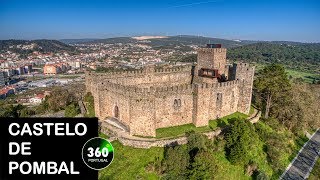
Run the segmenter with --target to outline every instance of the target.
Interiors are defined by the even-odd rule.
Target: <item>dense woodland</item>
[[[288,44],[271,43],[261,42],[261,43],[257,43],[245,45],[228,49],[227,54],[227,59],[232,62],[233,61],[241,61],[245,62],[261,64],[261,65],[268,64],[276,63],[281,64],[290,69],[318,74],[320,73],[320,43],[311,44],[307,44],[299,43],[294,45]],[[174,55],[165,59],[168,61],[179,62],[196,62],[197,58],[196,54],[182,56],[180,55]]]
[[[320,43],[310,44],[298,44],[294,45],[288,44],[261,43],[254,43],[256,44],[251,44],[239,47],[229,49],[227,54],[227,58],[231,60],[240,61],[252,62],[264,64],[277,63],[285,65],[288,68],[304,71],[318,73],[320,72]]]

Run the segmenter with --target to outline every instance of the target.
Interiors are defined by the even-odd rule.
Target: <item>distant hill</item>
[[[66,44],[73,44],[82,43],[91,42],[95,40],[99,40],[95,38],[86,38],[84,39],[61,39],[57,41],[59,41]]]
[[[181,35],[177,36],[169,36],[165,38],[161,37],[157,38],[150,38],[138,40],[140,39],[136,37],[118,37],[103,39],[89,40],[81,39],[77,40],[77,39],[65,41],[66,40],[59,40],[66,43],[74,42],[91,43],[104,43],[108,44],[119,43],[135,43],[139,42],[143,44],[147,44],[152,46],[155,47],[168,47],[178,45],[196,45],[203,46],[208,43],[216,43],[221,44],[225,47],[229,48],[232,47],[236,47],[247,44],[253,43],[255,42],[247,41],[242,42],[230,40],[215,38],[206,37],[198,36],[184,35]]]
[[[294,69],[311,72],[320,73],[320,43],[306,43],[292,42],[276,41],[271,42],[261,42],[242,46],[229,49],[227,55],[228,59],[235,60],[250,62],[263,63],[278,63],[283,64],[288,67]]]
[[[68,45],[56,40],[50,40],[43,39],[39,40],[0,40],[0,52],[7,51],[11,51],[17,53],[24,54],[28,54],[37,51],[45,53],[52,52],[63,52],[61,51],[70,52],[75,52],[76,48],[72,46]]]
[[[150,36],[128,37],[117,37],[102,39],[64,39],[58,40],[66,44],[87,43],[104,43],[108,44],[121,43],[125,44],[126,43],[136,43],[138,42],[151,45],[152,46],[159,47],[163,46],[164,47],[168,46],[181,45],[193,45],[204,46],[209,43],[213,43],[222,44],[222,46],[228,48],[237,47],[245,45],[258,43],[262,42],[263,43],[279,44],[298,45],[302,45],[306,43],[287,41],[268,41],[246,40],[230,40],[218,38],[205,37],[201,36],[187,35],[179,35],[177,36]]]

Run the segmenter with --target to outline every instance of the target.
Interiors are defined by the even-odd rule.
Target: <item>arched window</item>
[[[216,105],[219,110],[222,106],[222,93],[217,93]]]
[[[178,100],[176,98],[174,101],[174,105],[175,107],[178,106]]]
[[[173,105],[174,109],[177,110],[181,107],[181,99],[175,99]]]
[[[119,118],[119,109],[117,105],[114,107],[114,116],[115,118]]]

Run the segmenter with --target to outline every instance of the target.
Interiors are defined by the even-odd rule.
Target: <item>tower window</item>
[[[216,105],[219,110],[222,106],[222,93],[217,93],[217,96]]]
[[[181,106],[181,99],[175,99],[174,102],[173,106],[175,110],[178,110]]]

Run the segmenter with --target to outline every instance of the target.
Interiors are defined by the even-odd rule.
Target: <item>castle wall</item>
[[[154,99],[150,98],[142,98],[136,99],[138,98],[132,98],[130,101],[130,115],[131,119],[130,128],[130,134],[135,135],[148,136],[152,136],[152,137],[156,136],[156,130],[155,132],[156,127],[155,122],[155,103]]]
[[[186,83],[191,83],[191,70],[192,66],[186,64],[186,66],[167,68],[154,68],[141,70],[127,71],[114,72],[104,73],[87,72],[86,77],[86,85],[90,86],[90,82],[94,82],[98,83],[103,82],[108,82],[125,85],[134,86],[138,85],[143,88],[153,86],[176,85]]]
[[[115,92],[109,91],[105,90],[107,91],[102,91],[103,95],[104,96],[100,96],[101,99],[103,99],[102,106],[100,106],[100,117],[101,119],[105,119],[107,117],[114,117],[116,118],[122,123],[128,127],[130,126],[130,100],[128,96]]]
[[[161,128],[170,126],[174,126],[192,123],[192,109],[193,111],[192,87],[189,83],[189,85],[185,84],[185,85],[178,86],[167,88],[162,89],[164,90],[156,92],[155,101],[155,114],[156,128]]]
[[[215,114],[215,118],[220,118],[238,111],[238,102],[240,98],[239,83],[239,81],[231,81],[227,82],[224,82],[219,84],[215,91],[215,95],[212,96],[215,97],[215,103],[216,109]]]
[[[195,86],[194,93],[194,109],[193,122],[197,127],[204,126],[208,125],[208,120],[213,120],[233,113],[237,111],[237,105],[240,97],[239,86],[239,81],[230,81],[228,82],[217,83],[211,84],[199,84]]]
[[[181,72],[171,73],[173,72],[165,73],[160,73],[146,74],[141,76],[128,78],[126,77],[121,78],[117,79],[111,79],[108,81],[115,83],[117,83],[125,85],[134,86],[138,85],[143,88],[146,88],[152,86],[176,85],[177,85],[185,83],[191,83],[191,78],[190,71],[186,71],[188,72]]]

